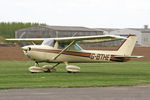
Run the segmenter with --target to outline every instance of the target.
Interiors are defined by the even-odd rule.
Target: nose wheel
[[[29,67],[29,71],[32,73],[36,73],[43,72],[42,68],[38,66],[40,65],[38,63],[36,60],[34,66]]]

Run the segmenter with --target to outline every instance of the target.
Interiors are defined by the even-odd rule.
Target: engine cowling
[[[73,65],[67,65],[66,68],[67,72],[80,72],[80,67]]]

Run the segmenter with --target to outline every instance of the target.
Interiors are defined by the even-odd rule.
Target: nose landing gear
[[[29,71],[32,73],[36,73],[43,72],[42,68],[40,68],[38,62],[36,61],[34,66],[29,67]]]

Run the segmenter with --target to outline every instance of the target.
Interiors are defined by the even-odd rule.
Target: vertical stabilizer
[[[133,50],[136,43],[137,37],[132,35],[128,36],[128,37],[122,44],[118,50],[118,54],[121,55],[127,56],[131,56]]]

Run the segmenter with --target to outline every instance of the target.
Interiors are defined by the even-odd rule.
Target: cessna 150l
[[[79,63],[83,62],[90,63],[94,62],[111,61],[118,61],[120,62],[127,61],[131,58],[139,58],[143,56],[131,56],[131,54],[134,48],[137,38],[137,37],[133,35],[129,35],[126,39],[126,37],[117,36],[113,35],[99,35],[97,36],[84,36],[76,37],[56,38],[31,38],[11,39],[7,39],[5,40],[14,41],[43,41],[41,45],[30,45],[22,47],[22,49],[25,55],[31,59],[35,61],[35,65],[30,67],[29,66],[29,71],[33,73],[38,72],[49,72],[54,71],[56,70],[56,66],[60,64],[61,63],[65,63],[67,72],[80,72],[80,67],[73,65],[68,64],[71,63]],[[80,47],[77,43],[80,42],[104,42],[108,41],[121,40],[121,39],[125,39],[121,46],[120,47],[117,51],[113,51],[95,50],[85,50]],[[57,64],[53,66],[49,65],[46,65],[42,67],[39,67],[39,62],[56,63],[58,63]]]

